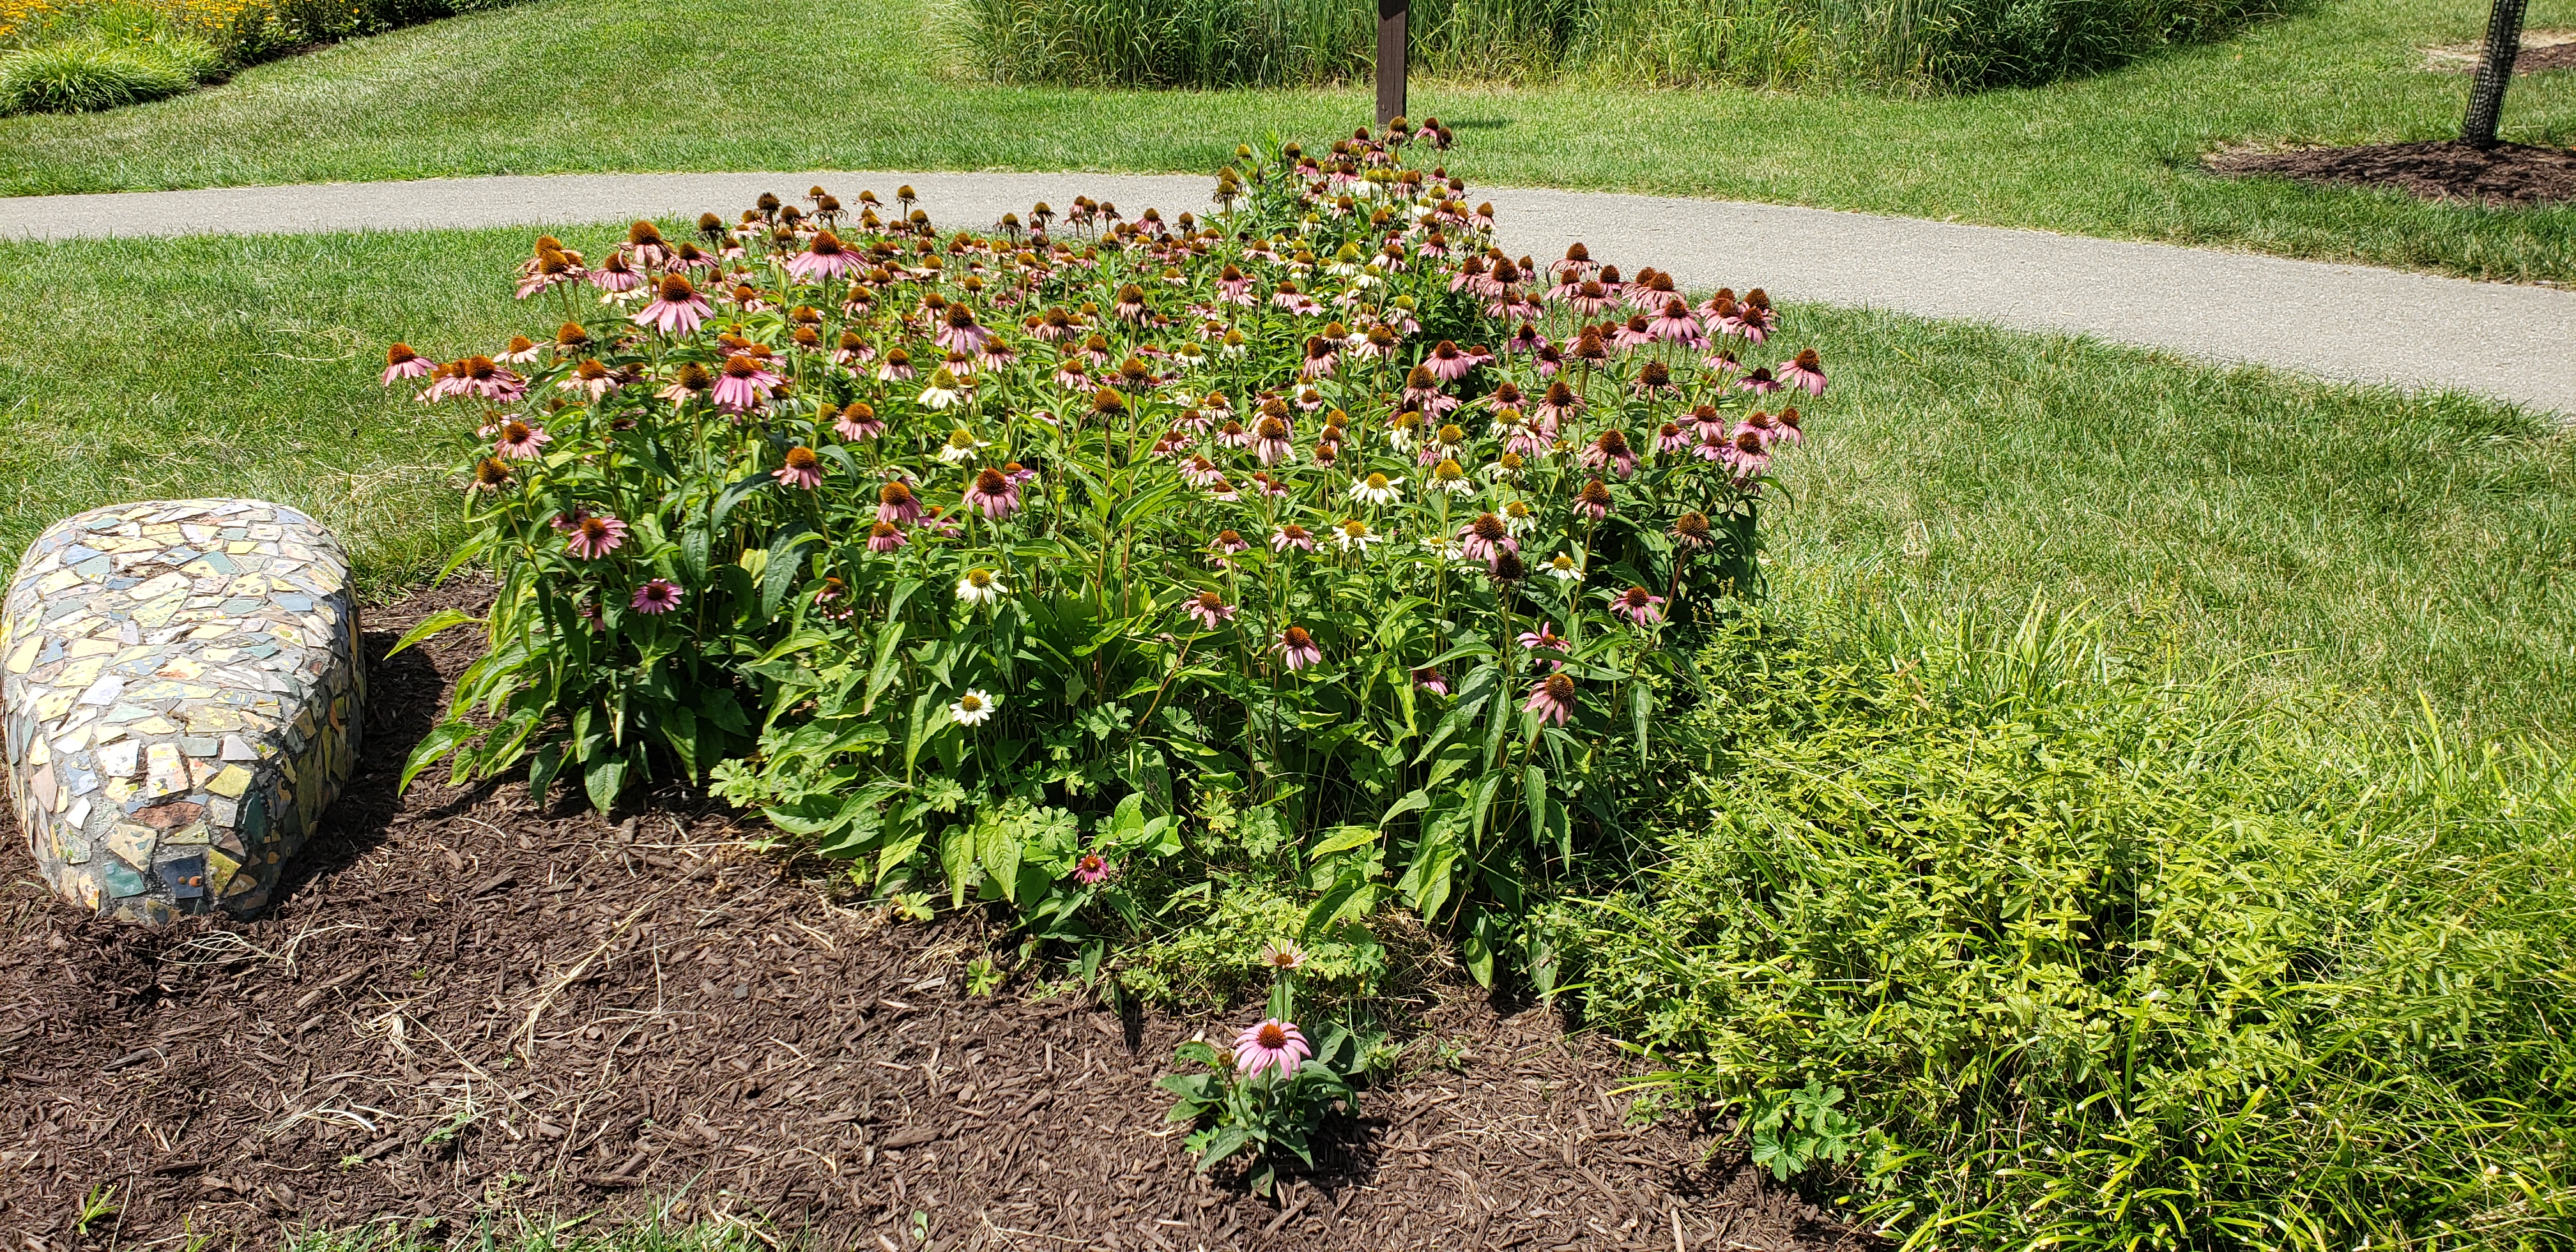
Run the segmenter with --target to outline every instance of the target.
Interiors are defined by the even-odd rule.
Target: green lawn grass
[[[1208,172],[1245,136],[1327,134],[1366,118],[1361,91],[1105,92],[996,86],[963,78],[931,0],[714,0],[675,7],[639,0],[541,0],[514,9],[435,23],[254,68],[212,91],[97,115],[0,118],[0,192],[17,194],[556,171],[1062,168]],[[1914,100],[1876,95],[1419,85],[1414,110],[1451,121],[1463,143],[1450,164],[1473,180],[1752,199],[2266,251],[2518,280],[2576,280],[2576,205],[2523,211],[2426,204],[2393,194],[2208,177],[2196,162],[2225,143],[2344,144],[2448,137],[2457,128],[2468,78],[2423,69],[2419,45],[2477,39],[2485,8],[2433,0],[2321,0],[2226,43],[2179,48],[2105,75],[2033,89]],[[2507,102],[2507,139],[2576,144],[2576,71],[2522,77]],[[2530,25],[2576,25],[2576,0],[2537,0]]]
[[[2254,370],[2215,370],[2125,348],[1820,306],[1793,309],[1787,341],[1824,348],[1838,381],[1809,424],[1816,442],[1785,465],[1799,503],[1774,517],[1772,570],[1786,592],[1808,578],[2014,611],[2042,593],[2059,605],[2089,600],[2140,654],[2173,653],[2274,686],[2342,685],[2397,713],[2424,691],[2444,714],[2493,731],[2544,730],[2576,721],[2576,442],[2544,418],[2464,397],[2405,397]],[[509,277],[527,236],[493,231],[0,245],[0,305],[13,311],[0,345],[0,472],[15,490],[0,506],[0,552],[12,557],[50,520],[109,501],[197,493],[262,495],[309,509],[349,540],[368,588],[387,593],[434,569],[462,535],[450,473],[471,433],[375,382],[384,343],[399,338],[442,356],[495,348],[508,334],[552,323],[511,300]]]

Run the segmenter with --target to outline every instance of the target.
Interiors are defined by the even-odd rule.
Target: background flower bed
[[[1904,91],[1948,91],[2037,84],[2107,68],[2167,44],[2219,38],[2280,10],[2274,0],[1418,0],[1410,10],[1417,72],[1483,81],[1538,82],[1565,80],[1636,85],[1866,86]],[[957,0],[958,35],[978,69],[1004,81],[1171,87],[1238,87],[1366,80],[1374,63],[1375,8],[1348,0]]]
[[[374,34],[439,18],[496,7],[512,0],[0,0],[0,111],[93,111],[173,95],[224,73],[336,39]]]

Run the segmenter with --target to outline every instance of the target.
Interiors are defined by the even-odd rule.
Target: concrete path
[[[1664,267],[1689,287],[1762,285],[1776,296],[2097,337],[2205,360],[2273,365],[2345,381],[2464,390],[2576,416],[2576,290],[2490,284],[2348,265],[1751,203],[1507,188],[1475,191],[1497,206],[1503,246],[1548,260],[1580,238],[1605,262]],[[525,176],[0,199],[0,238],[57,239],[214,233],[286,233],[589,224],[717,211],[731,217],[764,190],[791,197],[819,184],[846,198],[911,183],[941,225],[984,226],[1041,198],[1061,206],[1078,193],[1116,202],[1129,216],[1145,207],[1204,210],[1211,178],[1174,175],[832,172]]]

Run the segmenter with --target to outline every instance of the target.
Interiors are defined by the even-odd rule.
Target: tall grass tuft
[[[89,111],[168,97],[192,89],[217,63],[212,46],[185,36],[154,43],[116,41],[92,35],[0,53],[0,113]]]
[[[1744,83],[1775,87],[1863,85],[1904,90],[1954,90],[2037,83],[2103,69],[2169,42],[2216,37],[2275,11],[2278,0],[1418,0],[1412,10],[1414,65],[1428,76],[1507,82],[1573,80],[1667,87]],[[1001,80],[1134,87],[1225,87],[1318,84],[1364,78],[1373,68],[1374,8],[1363,0],[959,0],[967,57],[979,70]]]
[[[1695,1101],[1760,1109],[1812,1080],[1843,1088],[1868,1137],[1830,1182],[1912,1247],[2564,1247],[2575,1234],[2576,1045],[2561,1019],[2576,984],[2576,780],[2555,748],[2465,743],[2435,720],[2365,731],[2338,725],[2338,710],[2250,704],[2220,684],[2122,670],[2089,619],[2035,607],[2019,619],[1839,606],[1796,629],[1754,626],[1704,659],[1722,691],[1666,736],[1683,784],[1662,825],[1670,861],[1626,897],[1607,901],[1585,954],[1590,1016],[1664,1061],[1667,1089]]]

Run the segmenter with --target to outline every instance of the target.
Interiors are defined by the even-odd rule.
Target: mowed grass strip
[[[250,70],[214,90],[104,114],[0,118],[0,193],[22,194],[509,173],[833,168],[1212,171],[1244,136],[1328,136],[1367,118],[1363,90],[1129,92],[1000,86],[966,75],[953,31],[931,0],[718,0],[676,7],[639,0],[536,0],[530,4],[351,42]],[[2350,260],[2507,280],[2576,281],[2576,205],[2517,210],[2419,202],[2404,195],[2205,175],[2198,161],[2223,144],[2350,144],[2444,138],[2456,132],[2469,80],[2426,68],[2421,46],[2479,39],[2485,10],[2430,0],[2319,0],[2224,43],[2174,48],[2113,72],[2039,88],[1918,99],[1879,94],[1417,84],[1413,111],[1450,121],[1463,142],[1448,164],[1475,181],[1740,198]],[[2522,76],[2507,101],[2506,139],[2576,144],[2576,71]],[[2576,25],[2576,0],[2536,0],[2530,26]]]
[[[2256,370],[2214,370],[2123,347],[1826,307],[1793,307],[1779,348],[1821,347],[1835,383],[1808,422],[1814,443],[1782,464],[1797,501],[1770,529],[1775,579],[1816,579],[2016,612],[2034,596],[2093,603],[2139,656],[2174,655],[2275,685],[2341,684],[2392,712],[2411,711],[2420,690],[2442,713],[2493,731],[2541,731],[2576,721],[2576,442],[2552,419],[2457,395],[2407,397]],[[0,245],[0,306],[14,311],[1,345],[0,552],[8,562],[52,519],[115,500],[197,494],[260,495],[308,509],[347,538],[370,589],[386,594],[436,569],[462,533],[455,470],[473,441],[469,415],[378,387],[382,348],[396,338],[443,357],[496,349],[512,333],[549,331],[554,319],[510,298],[527,231],[490,231]],[[604,248],[605,230],[563,232],[571,247]]]

